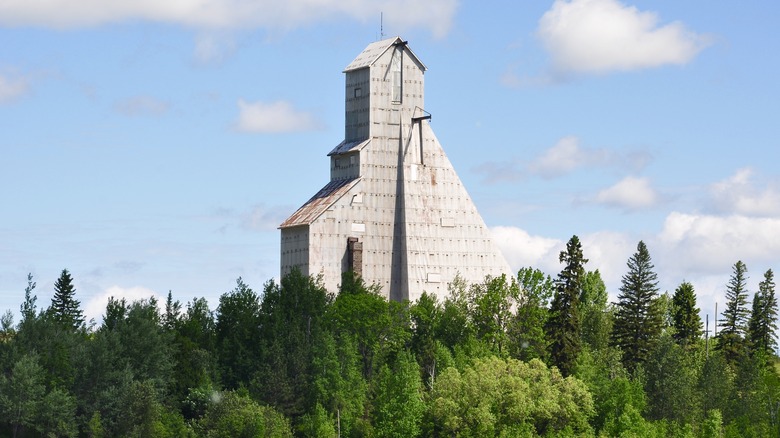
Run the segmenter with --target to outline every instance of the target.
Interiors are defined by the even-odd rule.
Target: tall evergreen
[[[67,269],[63,269],[60,276],[56,281],[54,285],[54,294],[49,311],[56,321],[64,327],[71,327],[75,330],[82,326],[84,322],[84,317],[80,307],[80,302],[75,299],[75,288],[73,285],[73,280]]]
[[[581,350],[580,335],[579,298],[581,294],[585,272],[584,266],[588,260],[583,258],[582,248],[579,238],[575,235],[568,241],[566,249],[559,254],[559,261],[566,265],[556,278],[556,289],[550,309],[550,316],[545,327],[550,345],[550,355],[553,363],[565,377],[571,374],[576,360]]]
[[[746,277],[747,268],[742,261],[737,261],[733,268],[733,272],[726,289],[726,308],[722,314],[723,318],[718,321],[721,328],[717,336],[718,340],[715,348],[722,351],[728,362],[733,363],[744,353],[745,342],[744,338],[748,319]]]
[[[672,299],[673,303],[672,315],[673,323],[675,330],[673,336],[678,345],[687,346],[692,344],[701,337],[702,331],[702,322],[699,313],[699,308],[696,307],[696,297],[693,285],[688,282],[683,282],[677,288]]]
[[[645,243],[641,240],[637,246],[637,252],[631,256],[627,262],[628,273],[623,276],[619,294],[612,334],[612,343],[622,349],[624,366],[630,371],[634,371],[638,365],[646,362],[660,334],[662,325],[662,317],[661,312],[656,303],[658,292],[657,274],[653,271],[654,267]]]
[[[775,284],[773,278],[773,272],[770,268],[764,275],[764,280],[759,283],[759,290],[755,295],[753,302],[752,311],[747,329],[748,343],[752,352],[767,357],[773,354],[777,344],[776,338],[777,326],[776,322],[778,314],[778,303],[775,294]]]

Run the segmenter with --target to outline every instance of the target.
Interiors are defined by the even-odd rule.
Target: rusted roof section
[[[329,151],[328,156],[343,154],[349,152],[353,150],[361,150],[367,146],[370,142],[370,138],[366,140],[356,141],[351,142],[343,141],[330,152]]]
[[[403,40],[397,36],[395,37],[378,41],[370,44],[344,69],[343,73],[371,66],[373,63],[383,55],[385,51],[392,47],[396,43],[403,43]],[[427,70],[427,68],[407,45],[405,50],[412,56],[413,56],[422,67],[423,71]]]
[[[359,178],[341,179],[332,181],[327,184],[292,215],[281,224],[278,228],[285,228],[303,225],[308,225],[314,221],[324,212],[352,188],[359,180]]]

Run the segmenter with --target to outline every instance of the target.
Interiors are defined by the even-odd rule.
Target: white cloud
[[[707,38],[688,30],[680,21],[659,26],[659,18],[655,12],[640,11],[635,7],[627,6],[616,0],[574,0],[570,1],[556,0],[551,9],[540,18],[537,34],[551,56],[554,70],[559,73],[603,73],[616,70],[623,71],[655,67],[670,64],[685,64],[707,45]]]
[[[18,78],[13,79],[0,75],[0,104],[9,102],[19,97],[27,92],[29,88],[28,82],[24,79]]]
[[[413,0],[287,0],[220,0],[196,1],[120,0],[105,1],[101,0],[8,0],[0,3],[0,25],[11,26],[39,26],[61,28],[102,25],[108,23],[133,20],[144,20],[180,24],[193,27],[218,29],[264,27],[280,29],[294,28],[312,23],[344,17],[363,22],[376,20],[380,12],[384,12],[386,28],[402,30],[412,27],[428,28],[435,36],[442,37],[450,30],[458,4],[458,0],[431,0],[424,2]]]
[[[628,176],[614,185],[599,192],[595,197],[595,201],[606,205],[627,210],[635,210],[653,207],[659,202],[659,196],[656,191],[652,188],[648,179]]]
[[[144,287],[134,287],[124,288],[116,285],[108,288],[102,293],[91,298],[84,306],[84,314],[87,320],[94,319],[98,324],[103,318],[110,297],[117,299],[125,298],[128,304],[134,301],[155,297],[162,311],[166,298],[152,290]]]
[[[588,159],[588,153],[579,146],[579,139],[572,136],[567,136],[558,141],[555,145],[538,157],[530,164],[528,169],[531,173],[540,175],[544,177],[553,177],[568,173],[579,167],[584,165]]]
[[[558,177],[584,167],[613,167],[638,171],[645,167],[651,158],[648,153],[641,151],[633,151],[623,154],[603,148],[588,148],[580,146],[580,140],[574,136],[562,137],[558,142],[532,161],[528,166],[527,171],[532,174],[547,178]]]
[[[521,180],[530,175],[550,179],[562,176],[583,168],[614,168],[620,172],[631,171],[640,171],[651,161],[652,157],[648,152],[640,150],[634,150],[623,153],[603,148],[590,148],[581,146],[579,138],[575,136],[565,136],[528,163],[521,159],[507,160],[496,162],[486,162],[474,167],[474,171],[485,175],[486,182],[511,181]]]
[[[774,186],[768,186],[762,190],[755,187],[753,182],[754,172],[751,168],[741,168],[732,176],[711,186],[711,193],[715,209],[720,212],[742,214],[750,216],[780,216],[780,189]]]
[[[558,255],[564,243],[559,240],[538,236],[533,236],[524,230],[516,227],[497,226],[491,228],[491,235],[512,269],[515,273],[522,267],[534,267],[552,275],[558,270]]]
[[[136,96],[116,103],[115,108],[117,111],[127,116],[151,116],[163,114],[170,108],[168,103],[149,96]]]
[[[626,271],[626,263],[629,257],[634,253],[639,240],[625,233],[606,231],[601,231],[581,236],[584,257],[590,261],[584,267],[589,271],[599,270],[602,278],[607,286],[612,302],[616,299],[621,279]]]
[[[670,260],[674,261],[675,269],[681,272],[696,272],[711,273],[722,272],[738,260],[757,263],[772,263],[777,261],[777,254],[780,254],[780,218],[758,218],[741,215],[719,216],[671,212],[666,219],[659,240]]]
[[[558,239],[532,235],[520,228],[516,227],[497,226],[491,228],[491,235],[514,272],[524,267],[531,267],[539,269],[554,277],[561,271],[562,266],[558,259],[561,251],[565,250],[566,242]],[[589,261],[585,266],[587,270],[592,271],[599,270],[605,283],[609,286],[609,292],[614,294],[624,272],[626,262],[636,246],[637,241],[633,241],[631,237],[623,233],[609,232],[599,232],[579,236],[582,243],[584,256]]]
[[[242,131],[248,132],[271,133],[296,132],[320,129],[321,125],[315,117],[308,113],[297,110],[288,102],[278,101],[270,103],[260,102],[249,103],[239,99],[238,105],[240,113],[237,128]]]

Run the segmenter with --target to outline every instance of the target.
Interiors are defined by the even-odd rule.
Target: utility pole
[[[710,333],[709,326],[709,316],[707,313],[705,318],[706,322],[705,337],[705,347],[706,357],[708,360],[709,354],[709,331]]]

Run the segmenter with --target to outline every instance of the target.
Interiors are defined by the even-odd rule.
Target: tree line
[[[327,291],[318,279],[293,271],[278,282],[268,280],[257,293],[239,277],[234,289],[221,295],[215,310],[201,297],[183,304],[169,293],[165,302],[110,298],[100,325],[85,321],[70,273],[64,269],[55,283],[51,304],[38,307],[34,278],[29,274],[18,324],[8,310],[0,319],[0,437],[78,436],[95,437],[521,437],[546,436],[705,437],[780,436],[780,387],[776,340],[778,307],[772,270],[767,271],[748,304],[747,267],[737,261],[725,290],[727,302],[716,337],[705,339],[693,285],[684,281],[671,293],[661,293],[647,246],[641,240],[627,264],[616,303],[608,303],[608,294],[598,270],[588,272],[581,242],[574,235],[560,254],[561,272],[554,278],[532,267],[521,269],[515,277],[488,277],[480,284],[467,284],[457,277],[444,300],[425,293],[415,302],[390,302],[351,271],[344,274],[338,291]]]

